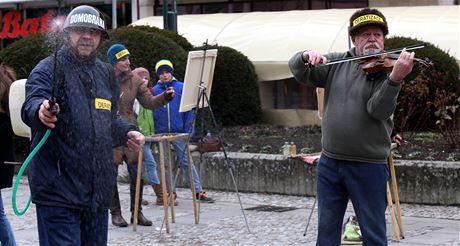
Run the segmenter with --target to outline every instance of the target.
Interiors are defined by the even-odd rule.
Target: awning
[[[178,15],[178,33],[184,36],[195,46],[200,46],[208,39],[208,43],[231,47],[243,53],[253,62],[260,80],[265,81],[283,79],[292,77],[287,64],[290,57],[296,52],[307,49],[319,51],[325,53],[331,51],[348,51],[348,41],[347,37],[348,19],[357,9],[328,9],[326,10],[312,10],[273,12],[257,12],[222,14]],[[432,43],[455,57],[460,65],[460,46],[459,41],[460,33],[459,20],[460,6],[449,6],[382,7],[378,9],[386,16],[389,26],[389,36],[401,36],[415,38]],[[147,25],[163,28],[163,16],[153,16],[140,19],[131,25]]]

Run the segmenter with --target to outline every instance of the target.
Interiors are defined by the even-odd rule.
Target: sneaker
[[[207,192],[203,192],[203,191],[199,193],[196,193],[196,199],[203,202],[210,203],[214,203],[215,201],[215,200],[209,197]]]
[[[357,218],[354,216],[350,216],[346,223],[345,222],[343,231],[342,240],[342,245],[361,245],[362,243],[362,236],[358,222]]]

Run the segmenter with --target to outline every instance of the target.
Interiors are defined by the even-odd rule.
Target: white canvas
[[[181,100],[179,112],[185,112],[190,110],[196,107],[199,99],[200,88],[199,87],[202,81],[202,85],[205,89],[206,94],[209,100],[211,94],[211,90],[215,65],[217,57],[217,49],[210,50],[206,50],[190,51],[188,55],[187,65],[185,74],[183,91],[181,96]],[[204,102],[204,106],[200,100],[199,107],[207,107],[208,106],[203,97]]]

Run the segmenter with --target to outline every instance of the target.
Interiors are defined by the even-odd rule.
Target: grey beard
[[[97,52],[96,51],[98,50],[95,50],[88,55],[86,56],[80,55],[80,54],[77,48],[72,47],[71,48],[69,44],[69,47],[70,51],[75,58],[79,61],[83,62],[93,60],[96,56]]]

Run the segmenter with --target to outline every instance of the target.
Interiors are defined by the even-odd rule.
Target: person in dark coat
[[[12,187],[12,181],[14,173],[14,166],[3,163],[6,161],[14,161],[13,138],[13,132],[10,119],[8,101],[9,103],[9,89],[13,81],[15,81],[15,74],[0,61],[0,137],[1,135],[0,142],[0,244],[2,245],[11,246],[16,245],[14,234],[10,223],[6,215],[1,194],[1,189]]]
[[[113,68],[96,57],[96,50],[108,35],[102,14],[93,7],[82,5],[72,10],[67,17],[64,26],[65,43],[56,54],[42,60],[32,71],[26,83],[26,98],[22,108],[22,120],[32,128],[32,143],[31,148],[35,148],[47,131],[51,128],[51,134],[31,162],[29,168],[29,183],[32,195],[32,200],[36,205],[38,230],[40,245],[107,245],[108,213],[116,180],[116,171],[113,165],[112,149],[117,146],[126,145],[135,152],[141,150],[145,140],[135,125],[121,119],[118,114],[119,87],[114,74]],[[50,104],[49,98],[56,97],[56,105]],[[53,113],[54,108],[58,114]]]

